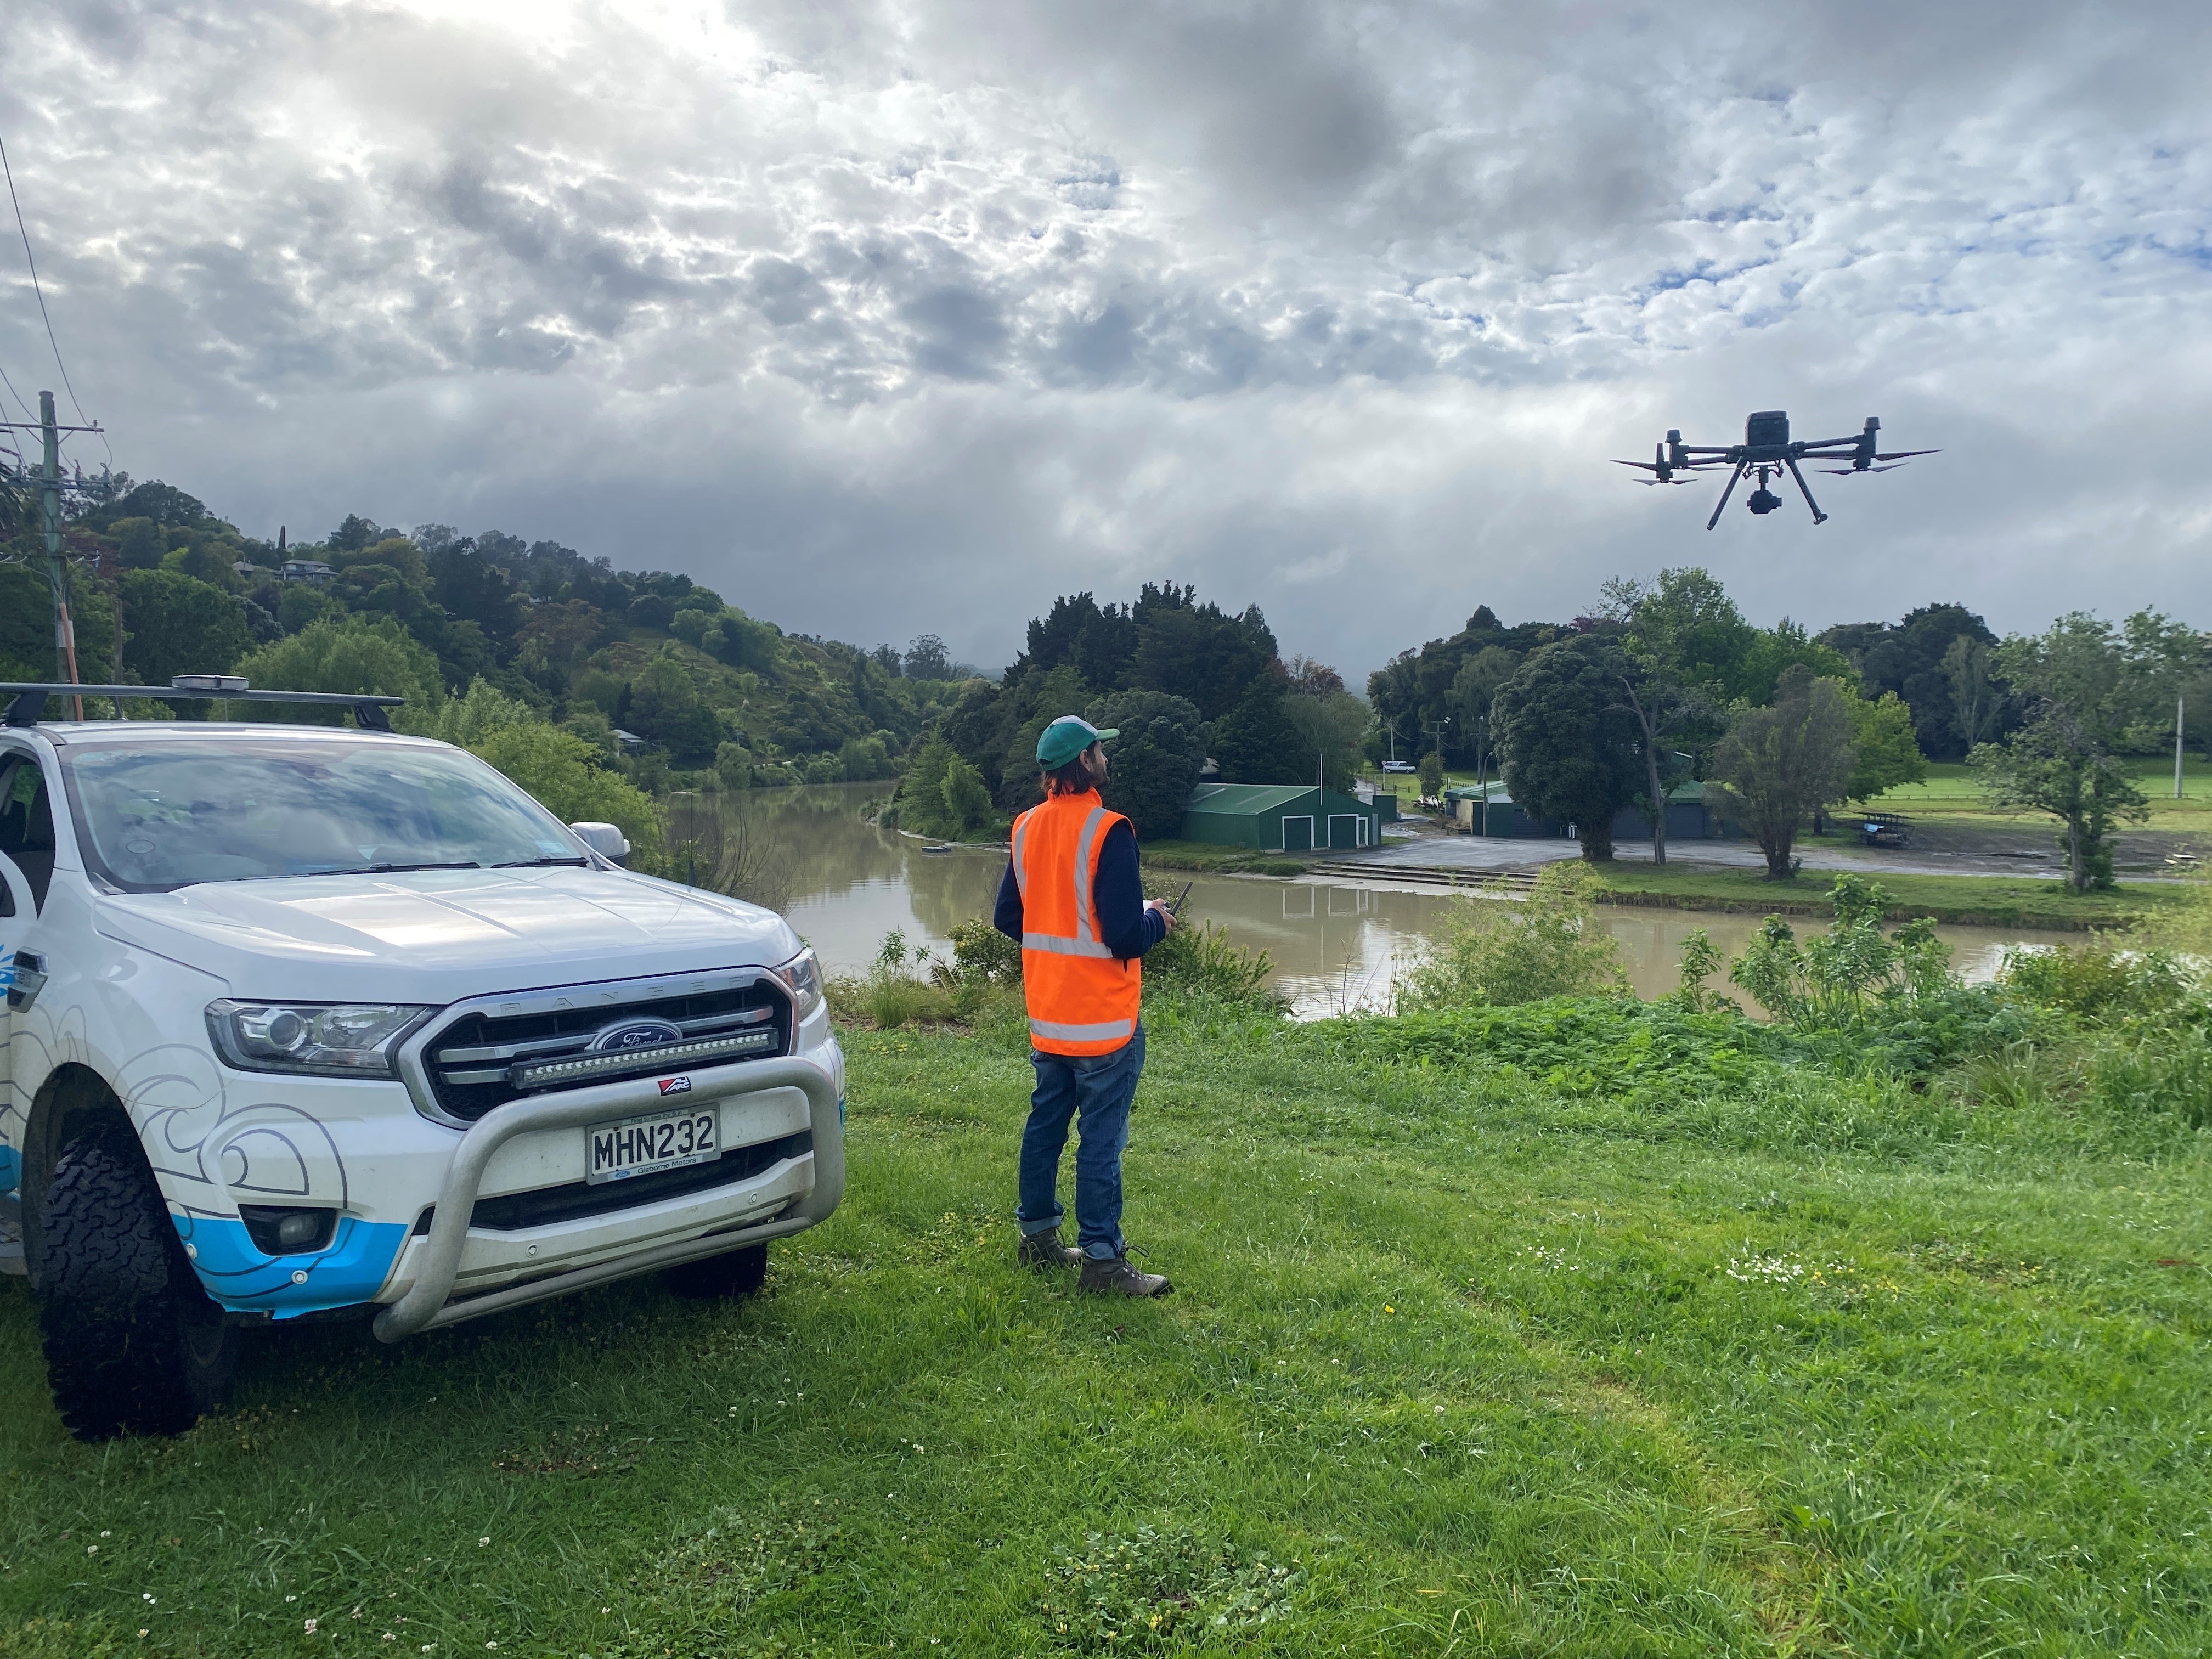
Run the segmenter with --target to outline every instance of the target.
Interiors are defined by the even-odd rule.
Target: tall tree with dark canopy
[[[1302,737],[1287,715],[1285,684],[1274,674],[1255,677],[1237,704],[1215,724],[1212,753],[1224,782],[1273,785],[1298,783],[1310,775],[1304,755]]]
[[[1613,858],[1613,823],[1617,811],[1634,799],[1643,773],[1637,727],[1623,709],[1614,666],[1621,653],[1613,640],[1583,634],[1535,649],[1498,691],[1494,706],[1495,732],[1504,781],[1514,803],[1536,817],[1566,820],[1574,825],[1586,861],[1604,862]]]
[[[1708,781],[1720,785],[1739,817],[1753,830],[1766,860],[1769,879],[1791,879],[1795,836],[1814,811],[1846,797],[1856,761],[1847,691],[1838,679],[1815,677],[1802,665],[1793,665],[1782,673],[1774,704],[1740,714],[1714,751]]]
[[[1201,722],[1196,708],[1186,700],[1152,691],[1128,690],[1092,701],[1084,716],[1097,727],[1118,730],[1119,737],[1108,745],[1109,774],[1103,795],[1106,805],[1128,817],[1139,842],[1175,836],[1205,759]]]
[[[2001,690],[1992,696],[1986,677],[1987,651],[1998,642],[1981,617],[1960,604],[1935,604],[1912,610],[1898,623],[1840,623],[1823,630],[1816,640],[1841,652],[1858,672],[1861,694],[1870,700],[1894,691],[1911,710],[1916,741],[1924,755],[1944,761],[1961,758],[1974,744],[2000,729],[2006,712]]]

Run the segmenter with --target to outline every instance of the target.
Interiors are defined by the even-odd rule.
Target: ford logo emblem
[[[589,1044],[589,1052],[617,1051],[680,1042],[684,1035],[680,1028],[670,1021],[659,1019],[631,1019],[611,1024],[599,1030]]]

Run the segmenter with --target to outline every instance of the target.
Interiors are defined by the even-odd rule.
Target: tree
[[[1977,729],[1969,735],[1960,728],[1955,684],[1948,663],[1962,641],[1985,652],[1998,642],[1980,616],[1957,603],[1919,606],[1898,623],[1842,623],[1823,630],[1814,641],[1839,650],[1856,670],[1861,695],[1871,699],[1893,690],[1911,710],[1917,744],[1924,754],[1938,759],[1961,759],[1974,742],[1998,734],[2006,712],[2003,699],[1983,682],[1971,722]]]
[[[2045,812],[2061,820],[2059,844],[2067,854],[2069,883],[2076,892],[2114,886],[2110,835],[2119,822],[2142,822],[2148,816],[2146,799],[2127,775],[2123,764],[2092,737],[2087,728],[2061,708],[2051,705],[2002,745],[1981,744],[1968,757],[1993,807]]]
[[[1642,772],[1636,727],[1620,708],[1613,665],[1620,649],[1610,639],[1592,634],[1559,641],[1533,652],[1497,695],[1494,715],[1504,778],[1514,802],[1534,817],[1564,819],[1575,825],[1586,861],[1607,861],[1613,856],[1612,827],[1616,812],[1633,800]]]
[[[1255,677],[1239,702],[1215,725],[1211,750],[1224,781],[1252,784],[1291,784],[1301,781],[1307,773],[1302,754],[1304,739],[1285,713],[1287,698],[1282,681],[1273,675]]]
[[[905,678],[923,680],[939,680],[951,677],[951,661],[944,640],[933,634],[926,634],[912,641],[902,661]]]
[[[1330,788],[1348,789],[1360,759],[1360,744],[1372,716],[1365,702],[1340,690],[1316,696],[1295,692],[1283,698],[1284,716],[1298,734],[1300,757],[1311,762],[1316,783]]]
[[[234,665],[234,671],[263,688],[396,696],[408,699],[404,708],[390,711],[394,725],[406,731],[434,731],[443,700],[443,689],[436,659],[392,617],[331,617],[314,623],[298,634],[258,648]],[[334,707],[255,705],[255,718],[293,723],[343,724],[343,710]]]
[[[1516,653],[1499,646],[1489,646],[1465,660],[1453,680],[1451,696],[1454,714],[1462,735],[1472,735],[1479,723],[1488,720],[1498,691],[1516,670],[1520,659]]]
[[[1856,696],[1846,700],[1852,726],[1851,742],[1856,757],[1846,789],[1846,799],[1865,802],[1899,785],[1920,782],[1927,776],[1927,762],[1916,740],[1912,710],[1895,692],[1885,692],[1874,702]]]
[[[1196,707],[1183,699],[1153,691],[1131,690],[1093,700],[1085,714],[1095,727],[1119,729],[1119,738],[1109,745],[1110,772],[1103,796],[1107,805],[1128,817],[1140,842],[1176,835],[1205,757],[1201,721]]]
[[[118,580],[125,631],[125,665],[138,684],[164,687],[179,673],[229,672],[253,642],[243,606],[228,592],[177,571],[151,569],[126,571]],[[322,688],[295,684],[265,672],[255,678],[268,689],[315,690]],[[207,705],[195,702],[187,717],[198,717]]]
[[[1719,702],[1744,695],[1741,684],[1759,631],[1746,620],[1721,583],[1700,567],[1662,570],[1649,588],[1619,580],[1607,586],[1606,598],[1613,608],[1630,605],[1625,645],[1674,684]]]
[[[1993,682],[1991,647],[1982,640],[1965,633],[1954,637],[1939,665],[1949,698],[1951,724],[1969,750],[1994,735],[2002,712],[2003,693]]]
[[[957,754],[950,755],[939,785],[949,835],[958,837],[986,826],[991,820],[993,801],[978,770]]]
[[[2045,812],[2060,820],[2059,846],[2067,853],[2069,884],[2078,891],[2112,885],[2111,834],[2118,823],[2142,821],[2148,805],[2112,752],[2136,714],[2141,695],[2122,639],[2110,623],[2077,611],[2061,617],[2041,635],[2008,637],[1996,652],[1997,671],[2030,702],[2032,718],[2002,745],[1981,744],[1969,757],[1993,805]]]
[[[1746,710],[1736,718],[1714,752],[1708,781],[1719,784],[1732,800],[1736,817],[1753,826],[1765,857],[1769,879],[1787,880],[1796,874],[1791,855],[1796,835],[1811,812],[1844,797],[1856,759],[1850,741],[1852,725],[1845,688],[1835,678],[1816,678],[1801,664],[1783,672],[1773,706]]]
[[[1614,706],[1629,714],[1637,729],[1646,788],[1640,802],[1651,826],[1655,865],[1663,866],[1667,860],[1667,802],[1670,790],[1688,769],[1675,758],[1675,741],[1711,725],[1713,713],[1709,701],[1672,683],[1650,660],[1639,661],[1625,651],[1614,651],[1604,659],[1607,671],[1618,684],[1619,696]]]
[[[1445,764],[1441,752],[1432,750],[1423,756],[1417,767],[1416,775],[1422,799],[1425,800],[1440,800],[1446,775]]]

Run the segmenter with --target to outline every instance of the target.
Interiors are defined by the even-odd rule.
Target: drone
[[[1656,475],[1638,481],[1645,484],[1687,483],[1691,479],[1675,475],[1727,465],[1733,471],[1707,526],[1709,531],[1716,526],[1735,487],[1747,471],[1756,471],[1757,486],[1746,504],[1754,515],[1768,514],[1783,506],[1783,498],[1766,488],[1771,479],[1786,469],[1805,498],[1816,526],[1827,520],[1814,498],[1798,466],[1799,460],[1847,462],[1849,465],[1820,469],[1844,477],[1893,470],[1911,458],[1941,453],[1937,450],[1877,453],[1876,445],[1881,421],[1870,416],[1856,436],[1819,441],[1791,441],[1786,411],[1754,411],[1747,417],[1743,443],[1729,447],[1685,446],[1679,429],[1668,430],[1663,445],[1656,445],[1654,462],[1615,461]]]

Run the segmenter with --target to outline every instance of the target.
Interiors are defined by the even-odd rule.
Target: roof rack
[[[240,676],[177,675],[167,688],[60,683],[0,683],[0,695],[12,695],[0,723],[12,728],[37,726],[50,696],[97,696],[114,699],[118,720],[123,719],[122,699],[127,697],[169,701],[219,701],[342,706],[351,709],[360,728],[386,732],[392,730],[386,709],[404,705],[403,697],[362,694],[256,690]]]

